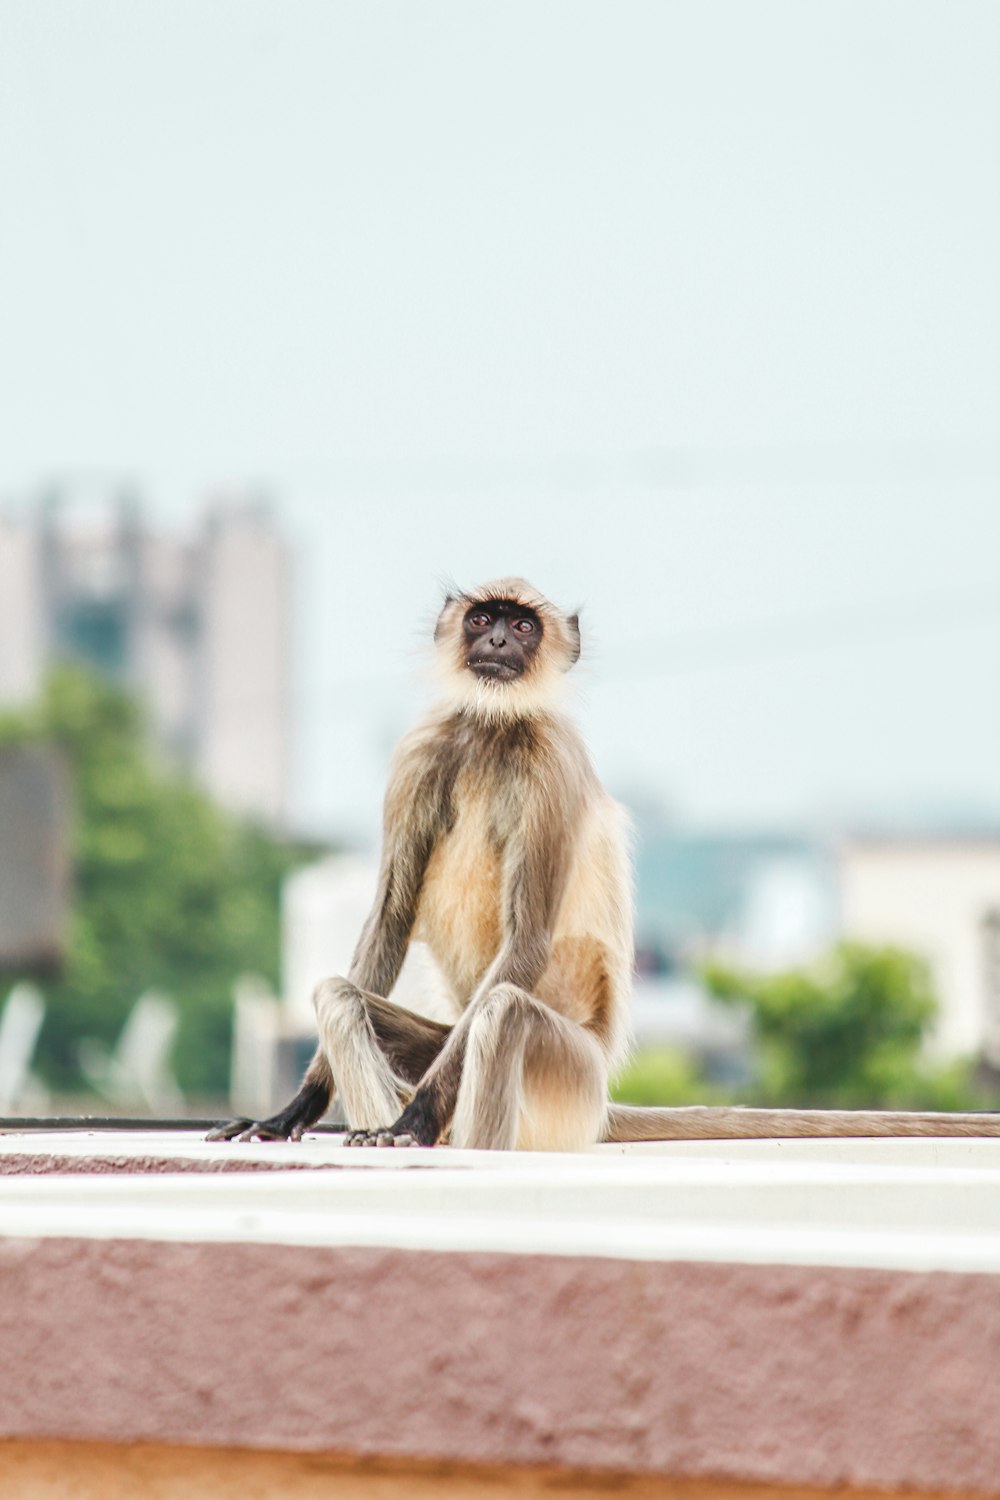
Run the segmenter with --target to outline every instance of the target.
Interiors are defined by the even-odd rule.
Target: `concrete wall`
[[[712,1143],[632,1148],[603,1147],[564,1157],[451,1151],[345,1152],[337,1138],[315,1136],[297,1146],[224,1146],[190,1137],[0,1134],[0,1493],[114,1496],[132,1492],[297,1496],[511,1493],[658,1493],[723,1500],[780,1485],[785,1495],[1000,1496],[1000,1296],[1000,1143],[990,1140]]]

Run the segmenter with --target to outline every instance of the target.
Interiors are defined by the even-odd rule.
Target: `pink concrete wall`
[[[989,1276],[367,1250],[121,1241],[0,1241],[0,1436],[135,1440],[539,1464],[734,1480],[1000,1495],[1000,1286]]]

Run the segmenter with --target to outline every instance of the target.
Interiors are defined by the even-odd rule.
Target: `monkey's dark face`
[[[489,600],[471,605],[464,616],[463,629],[467,668],[478,678],[499,683],[513,682],[523,677],[530,670],[543,636],[542,621],[536,612],[513,601]]]

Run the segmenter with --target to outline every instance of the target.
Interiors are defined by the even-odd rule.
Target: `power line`
[[[988,591],[912,598],[866,609],[828,610],[795,617],[775,617],[675,633],[654,640],[646,639],[610,648],[602,662],[602,676],[617,681],[671,675],[710,668],[843,649],[963,629],[1000,620],[1000,583]]]
[[[663,636],[613,645],[601,651],[590,687],[662,677],[859,647],[1000,623],[1000,582],[989,589],[913,597],[865,608],[831,609],[795,616],[780,616],[670,633]],[[332,697],[328,718],[340,722],[371,709],[371,696],[411,683],[412,676],[401,669],[390,673],[357,675],[328,684],[326,690]]]

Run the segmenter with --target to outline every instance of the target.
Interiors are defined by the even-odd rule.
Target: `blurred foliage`
[[[612,1085],[612,1097],[619,1102],[648,1106],[688,1105],[693,1103],[706,1104],[722,1102],[721,1090],[706,1083],[694,1059],[681,1049],[666,1047],[640,1049]]]
[[[640,1050],[617,1079],[612,1092],[618,1101],[644,1105],[736,1103],[791,1107],[953,1109],[995,1108],[996,1099],[977,1082],[972,1062],[960,1059],[936,1065],[926,1057],[925,1039],[938,1011],[926,964],[902,950],[843,943],[815,967],[765,975],[735,970],[713,962],[701,971],[706,987],[720,1002],[746,1006],[751,1019],[755,1049],[754,1083],[747,1089],[706,1079],[696,1060],[681,1050],[663,1047]]]
[[[710,963],[702,973],[709,990],[723,1002],[746,1004],[749,1008],[758,1051],[758,1082],[752,1102],[803,1107],[949,1109],[986,1107],[989,1101],[978,1094],[969,1062],[934,1067],[924,1055],[924,1040],[938,1010],[926,964],[903,950],[842,943],[818,966],[766,975],[739,972]]]
[[[54,671],[39,702],[32,710],[0,719],[0,744],[44,740],[60,745],[71,769],[74,801],[74,901],[67,963],[58,979],[42,985],[48,1007],[37,1058],[38,1071],[56,1088],[79,1088],[78,1046],[85,1035],[113,1043],[136,998],[151,987],[163,990],[177,1002],[181,1017],[173,1062],[182,1089],[198,1094],[222,1094],[228,1086],[233,981],[243,973],[255,973],[277,986],[279,975],[279,895],[283,876],[306,857],[306,851],[221,811],[193,781],[155,759],[140,707],[119,689],[77,667]]]

